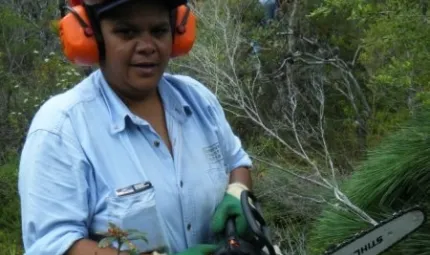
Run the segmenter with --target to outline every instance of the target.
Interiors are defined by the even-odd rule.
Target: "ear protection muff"
[[[173,35],[173,43],[172,48],[171,57],[177,57],[182,56],[188,54],[192,47],[194,43],[196,36],[196,17],[192,12],[189,6],[185,5],[181,5],[174,10],[175,12],[176,19],[175,25],[175,29]]]
[[[99,51],[92,27],[84,6],[81,4],[77,4],[80,0],[70,0],[68,6],[66,7],[69,12],[59,21],[59,35],[63,52],[69,61],[70,61],[74,64],[82,66],[91,66],[99,63]],[[188,54],[194,43],[196,36],[196,18],[195,16],[187,5],[181,5],[174,10],[175,24],[173,34],[173,40],[171,56],[172,58],[182,56]]]

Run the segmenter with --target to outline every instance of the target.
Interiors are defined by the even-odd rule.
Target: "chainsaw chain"
[[[337,244],[330,245],[327,249],[323,254],[324,255],[329,255],[333,253],[354,241],[357,239],[362,237],[380,226],[401,216],[412,211],[419,210],[423,212],[424,213],[424,217],[426,217],[425,211],[423,210],[423,206],[422,206],[418,204],[411,207],[397,211],[390,216],[390,217],[378,222],[378,224],[369,228],[356,233],[352,236]],[[425,223],[426,219],[424,219]],[[398,242],[402,240],[402,239],[398,241]]]

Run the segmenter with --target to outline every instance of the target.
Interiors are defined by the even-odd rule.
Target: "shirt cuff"
[[[228,164],[227,173],[230,173],[237,168],[241,167],[245,167],[250,169],[251,171],[253,164],[252,166],[252,162],[248,154],[241,150],[241,153],[239,153],[233,158],[232,162],[235,162],[232,164]]]
[[[65,236],[64,239],[63,245],[60,248],[56,254],[66,254],[66,250],[67,251],[79,240],[86,238],[82,233],[74,232],[75,233],[70,233]],[[32,253],[27,253],[30,254]]]

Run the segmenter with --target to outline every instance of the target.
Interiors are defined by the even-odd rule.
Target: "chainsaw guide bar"
[[[408,209],[402,210],[395,213],[390,217],[380,222],[376,225],[370,228],[360,232],[347,239],[341,243],[332,246],[322,255],[376,255],[386,251],[398,243],[406,238],[424,224],[426,220],[426,215],[423,209],[418,205]]]

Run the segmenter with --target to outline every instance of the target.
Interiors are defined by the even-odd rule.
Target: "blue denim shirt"
[[[212,241],[213,235],[210,230],[210,220],[225,191],[231,170],[241,166],[251,167],[251,160],[242,148],[240,140],[234,134],[215,95],[199,82],[187,76],[164,74],[159,84],[159,88],[166,114],[167,126],[173,149],[173,158],[161,138],[147,122],[132,113],[106,83],[101,71],[97,70],[70,90],[49,99],[39,110],[32,121],[22,153],[19,169],[19,192],[21,199],[23,243],[28,255],[62,254],[78,239],[87,238],[94,233],[107,231],[109,220],[124,229],[132,228],[147,233],[149,243],[139,242],[138,247],[143,251],[166,245],[170,252],[182,251],[199,243]],[[143,188],[148,181],[153,187]]]

